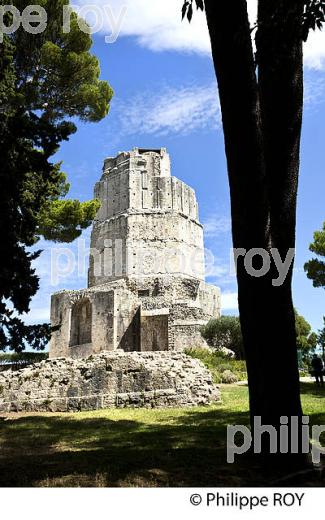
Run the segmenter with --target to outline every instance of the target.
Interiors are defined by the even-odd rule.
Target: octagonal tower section
[[[198,205],[194,190],[178,179],[171,175],[169,156],[165,149],[150,150],[136,148],[132,151],[120,153],[116,158],[105,159],[102,178],[95,186],[95,197],[100,200],[101,206],[94,224],[91,239],[91,252],[89,274],[89,287],[105,284],[120,279],[137,280],[140,284],[157,278],[188,277],[203,281],[205,276],[204,259],[203,230],[198,218]]]

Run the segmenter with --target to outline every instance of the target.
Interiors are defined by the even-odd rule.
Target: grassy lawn
[[[232,465],[226,463],[226,428],[228,424],[248,424],[247,387],[222,386],[223,403],[206,408],[162,410],[105,410],[75,414],[11,414],[0,417],[0,486],[106,486],[110,487],[143,486],[259,486],[273,484],[269,473],[265,468],[256,466],[246,457],[240,457],[238,462]],[[311,384],[302,384],[302,393],[305,413],[311,416],[311,424],[325,424],[324,389],[319,389]],[[324,485],[322,475],[296,477],[290,484],[303,485]]]

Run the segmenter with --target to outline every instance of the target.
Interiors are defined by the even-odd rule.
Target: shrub
[[[232,382],[247,380],[246,364],[245,361],[230,359],[220,352],[216,351],[210,351],[206,349],[198,348],[193,348],[185,350],[186,354],[195,359],[199,359],[212,373],[215,384],[224,383],[223,378],[223,374],[226,372],[230,372],[237,380]],[[227,380],[226,384],[230,384]]]
[[[211,320],[200,330],[203,337],[207,342],[209,346],[218,349],[226,348],[233,351],[238,359],[244,359],[243,340],[239,318],[234,316],[224,316],[220,318]]]
[[[226,370],[222,373],[221,378],[221,382],[225,384],[233,384],[237,382],[238,380],[237,376],[234,374],[229,370]]]

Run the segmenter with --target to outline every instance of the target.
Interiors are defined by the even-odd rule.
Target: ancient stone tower
[[[171,176],[169,157],[165,149],[149,150],[135,148],[132,152],[121,152],[117,157],[105,160],[102,177],[95,187],[95,195],[102,203],[92,229],[88,289],[80,291],[63,291],[52,296],[51,319],[54,330],[50,350],[50,357],[68,357],[79,358],[106,351],[121,349],[125,351],[152,351],[177,350],[202,345],[200,327],[211,318],[220,316],[220,290],[214,286],[205,284],[203,229],[198,216],[198,206],[194,190],[176,178]]]

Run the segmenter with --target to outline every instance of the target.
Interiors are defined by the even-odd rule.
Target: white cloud
[[[120,36],[131,36],[136,38],[138,44],[154,51],[174,50],[179,51],[196,52],[205,54],[210,52],[210,42],[205,17],[202,12],[197,12],[194,17],[191,24],[181,21],[181,10],[184,0],[114,0],[114,2],[107,0],[106,4],[110,6],[115,20],[119,19],[122,8],[126,6],[127,10],[120,28]],[[102,7],[104,3],[102,0],[78,0],[73,4],[80,5],[96,5]],[[112,34],[112,25],[109,15],[104,17],[105,25],[103,32],[107,35]]]
[[[237,310],[238,312],[238,294],[236,293],[222,293],[221,296],[221,306],[223,311],[232,310]]]
[[[175,133],[184,135],[194,131],[209,128],[217,128],[220,124],[220,112],[216,85],[212,83],[211,85],[195,86],[185,86],[177,88],[165,87],[158,93],[144,92],[127,101],[117,100],[115,104],[115,109],[118,115],[120,132],[125,135],[144,134],[155,134],[163,136],[171,133]]]
[[[318,30],[310,33],[309,38],[305,46],[304,53],[305,64],[312,69],[320,70],[325,68],[325,30]]]
[[[231,220],[227,217],[221,217],[216,214],[212,214],[207,217],[203,224],[205,236],[208,238],[213,238],[222,234],[231,232]]]
[[[103,5],[110,6],[115,22],[119,20],[122,8],[126,6],[127,10],[120,28],[120,36],[130,36],[135,37],[138,44],[154,51],[164,51],[169,50],[181,52],[192,52],[209,55],[211,54],[211,48],[205,16],[201,11],[195,13],[190,25],[187,20],[181,21],[181,8],[184,0],[113,0],[104,1],[100,0],[78,0],[71,3],[78,5],[98,6],[103,10]],[[311,34],[305,48],[305,63],[309,68],[320,69],[325,67],[325,31],[317,31]],[[257,0],[248,0],[248,6],[252,25],[256,19]],[[111,17],[106,14],[103,18],[104,26],[102,33],[109,36],[112,32]]]

